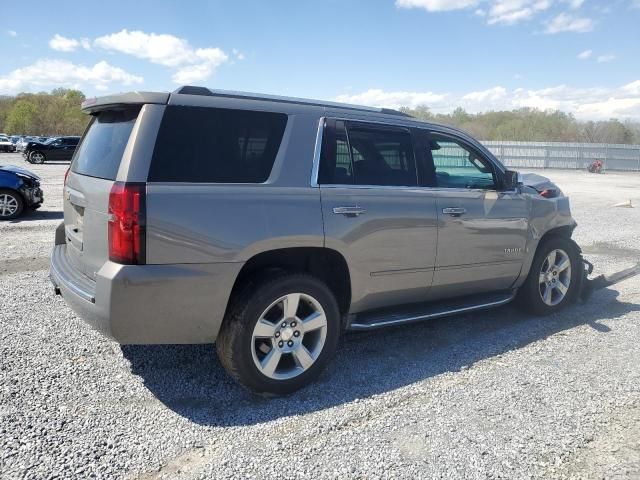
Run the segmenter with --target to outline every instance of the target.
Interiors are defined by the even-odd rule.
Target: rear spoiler
[[[138,92],[136,91],[87,99],[82,103],[81,108],[85,113],[91,113],[106,109],[118,105],[130,105],[153,104],[167,104],[170,93],[152,92]]]

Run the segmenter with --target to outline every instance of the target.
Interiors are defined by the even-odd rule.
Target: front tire
[[[0,189],[0,220],[11,220],[20,216],[24,209],[24,201],[20,194],[12,190],[4,189]]]
[[[575,300],[577,296],[580,282],[581,263],[578,248],[570,238],[555,236],[541,242],[537,250],[527,278],[518,293],[518,300],[521,306],[532,313],[540,315],[546,315],[556,312]]]
[[[274,277],[248,283],[239,295],[232,301],[216,341],[218,356],[226,371],[242,385],[254,393],[266,396],[276,396],[289,394],[312,382],[321,373],[336,351],[340,333],[340,314],[337,302],[333,294],[323,282],[307,274],[281,274]]]
[[[39,151],[34,151],[29,155],[29,159],[30,163],[35,164],[43,164],[46,160],[46,155]]]

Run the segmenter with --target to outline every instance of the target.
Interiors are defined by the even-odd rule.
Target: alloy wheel
[[[295,377],[305,372],[313,365],[320,355],[323,349],[327,333],[327,320],[325,312],[320,303],[310,295],[301,293],[291,293],[280,298],[267,307],[258,320],[254,328],[251,341],[252,354],[255,365],[261,373],[269,378],[277,380],[287,380]]]
[[[563,249],[554,249],[547,256],[542,265],[539,275],[539,292],[544,303],[549,306],[555,306],[562,302],[568,293],[571,281],[571,261],[569,256]]]
[[[0,194],[0,217],[7,217],[11,216],[15,214],[19,207],[18,199],[10,194]]]

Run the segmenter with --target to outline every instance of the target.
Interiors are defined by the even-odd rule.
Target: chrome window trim
[[[324,126],[326,121],[326,117],[322,116],[319,120],[314,151],[311,179],[310,185],[315,188],[319,187],[318,181],[319,165],[322,145],[324,132]]]
[[[310,186],[316,188],[320,187],[318,183],[319,166],[323,139],[325,122],[329,118],[336,121],[351,122],[367,123],[399,128],[406,129],[410,134],[410,129],[415,128],[406,124],[391,122],[385,122],[373,120],[368,120],[329,116],[321,116],[319,122],[315,143]],[[323,184],[322,188],[339,186],[343,188],[348,187],[381,188],[392,189],[423,188],[417,185],[415,186],[392,186],[370,185],[351,185]],[[348,133],[347,135],[347,141],[349,152],[351,152],[351,148]],[[417,161],[414,150],[414,163],[416,166],[416,176],[417,174]]]
[[[368,120],[335,116],[322,116],[319,120],[315,144],[310,185],[315,188],[344,188],[367,189],[402,190],[416,190],[439,191],[452,192],[450,191],[472,192],[520,193],[516,190],[503,191],[494,189],[470,189],[438,187],[410,186],[392,186],[370,185],[336,184],[323,184],[322,186],[318,184],[318,176],[325,122],[329,118],[337,121],[369,123],[387,126],[404,128],[409,130],[413,128],[423,130],[429,132],[433,131],[438,133],[455,136],[465,143],[469,143],[467,140],[446,130],[440,130],[435,126],[423,126],[409,125],[403,121],[391,122],[375,120]],[[498,170],[502,171],[499,165],[490,158],[486,159]]]

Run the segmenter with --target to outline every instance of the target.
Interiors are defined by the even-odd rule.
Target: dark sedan
[[[43,193],[40,187],[40,180],[38,176],[29,171],[16,166],[9,165],[5,166],[0,166],[0,220],[10,220],[16,218],[21,215],[26,208],[36,209],[40,206],[43,200]]]
[[[81,137],[69,136],[64,137],[56,137],[49,139],[43,143],[33,142],[29,142],[26,147],[24,153],[26,158],[30,163],[41,164],[46,161],[61,160],[71,160]]]

